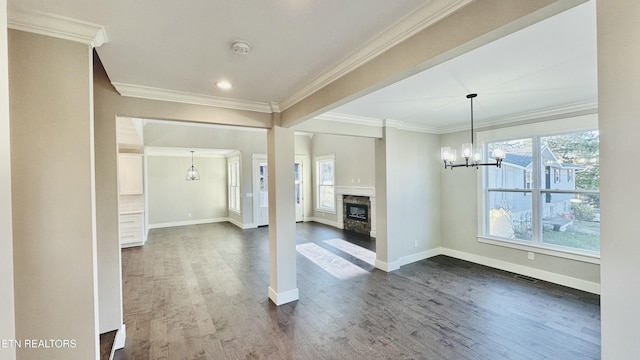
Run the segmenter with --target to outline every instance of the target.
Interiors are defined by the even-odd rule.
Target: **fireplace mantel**
[[[371,210],[369,215],[371,220],[371,228],[370,237],[376,237],[376,212],[375,187],[347,186],[336,186],[335,189],[336,200],[337,222],[340,229],[344,229],[343,198],[344,195],[361,196],[368,196],[371,203]]]

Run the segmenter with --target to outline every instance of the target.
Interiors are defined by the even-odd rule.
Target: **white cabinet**
[[[120,226],[120,241],[121,247],[136,246],[143,244],[143,213],[132,213],[130,214],[120,214],[119,224]]]
[[[142,154],[121,154],[119,156],[118,172],[119,186],[119,195],[139,195],[143,194],[143,167]]]

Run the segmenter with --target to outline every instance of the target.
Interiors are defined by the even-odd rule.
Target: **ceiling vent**
[[[247,55],[250,51],[250,46],[248,43],[241,41],[237,41],[239,42],[234,42],[232,45],[232,49],[234,53],[241,55]]]

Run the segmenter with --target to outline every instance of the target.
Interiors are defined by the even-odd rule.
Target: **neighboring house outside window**
[[[319,156],[315,158],[316,164],[316,208],[321,211],[336,212],[335,203],[335,155],[326,155],[324,156]]]
[[[599,256],[600,246],[599,166],[598,161],[599,133],[594,130],[580,130],[575,132],[541,136],[534,134],[495,141],[484,141],[486,155],[490,154],[494,147],[503,147],[508,151],[501,168],[487,167],[483,169],[483,192],[480,199],[482,206],[481,212],[484,219],[479,229],[480,236],[492,240],[501,240],[509,243],[522,244],[591,256]],[[560,174],[567,170],[567,182],[562,181]]]
[[[240,214],[241,209],[240,202],[241,204],[240,179],[240,166],[239,157],[228,158],[228,206],[229,210]]]

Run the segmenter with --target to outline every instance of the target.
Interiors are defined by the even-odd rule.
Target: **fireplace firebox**
[[[368,220],[368,206],[361,204],[357,204],[348,203],[346,206],[346,214],[348,219],[354,219],[352,220],[367,222]]]

